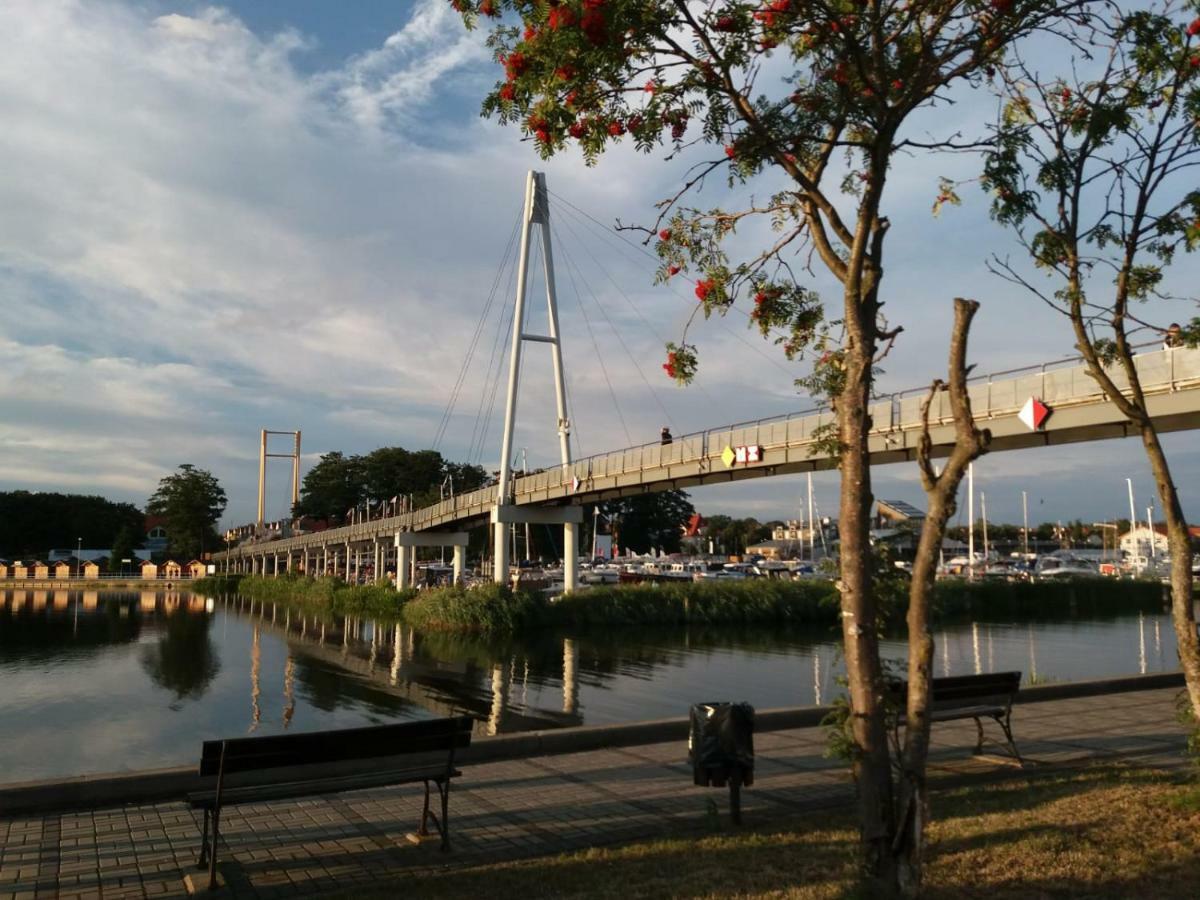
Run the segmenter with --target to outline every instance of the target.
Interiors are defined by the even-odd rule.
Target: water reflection
[[[27,591],[19,590],[0,594],[0,663],[39,660],[94,654],[107,645],[131,643],[137,640],[141,632],[143,619],[139,616],[130,616],[127,607],[120,604],[106,605],[99,615],[95,614],[96,600],[92,598],[91,614],[82,617],[67,615],[70,596],[61,606],[57,604],[47,615],[44,591],[33,592],[33,606]],[[84,608],[89,610],[85,593]],[[41,594],[40,607],[36,600]]]
[[[199,699],[220,669],[220,663],[209,635],[210,618],[201,605],[199,611],[182,606],[176,594],[164,599],[164,608],[168,614],[162,636],[152,645],[143,648],[141,658],[142,666],[154,683],[174,694],[176,703],[185,699]]]
[[[210,600],[177,593],[17,592],[0,595],[0,757],[7,762],[3,780],[191,763],[202,739],[240,734],[322,729],[452,714],[472,715],[479,735],[686,715],[689,704],[712,699],[749,700],[761,709],[832,702],[843,667],[836,628],[706,626],[672,629],[614,629],[556,633],[544,631],[502,639],[415,632],[406,626],[357,618],[323,618],[236,596]],[[970,621],[938,625],[938,675],[1018,669],[1031,681],[1090,678],[1175,669],[1174,632],[1166,615],[1150,613],[1090,620]],[[892,635],[882,642],[884,655],[901,667],[907,650],[903,635]]]

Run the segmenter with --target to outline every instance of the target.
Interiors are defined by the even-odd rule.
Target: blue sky
[[[161,476],[184,461],[210,468],[228,489],[230,523],[253,517],[259,427],[304,430],[305,467],[326,451],[364,452],[381,445],[428,446],[432,442],[516,217],[526,169],[545,169],[552,190],[602,221],[644,221],[679,176],[678,166],[619,147],[592,170],[571,154],[544,165],[517,133],[478,118],[478,100],[497,75],[478,34],[467,34],[440,0],[334,3],[317,0],[258,0],[221,6],[160,0],[9,0],[0,12],[0,441],[0,488],[79,490],[144,503]],[[695,332],[704,367],[694,388],[676,389],[659,371],[663,338],[675,338],[693,302],[687,287],[655,288],[648,259],[588,227],[559,204],[556,236],[568,376],[580,449],[587,454],[654,437],[665,418],[677,433],[805,408],[790,381],[802,372],[746,329],[744,316],[706,323]],[[901,161],[889,195],[888,310],[906,329],[881,378],[885,390],[926,384],[942,361],[952,296],[975,296],[983,303],[972,345],[980,370],[1007,369],[1069,354],[1067,327],[1038,303],[985,273],[983,257],[1008,246],[976,190],[964,188],[965,207],[929,217],[938,174],[968,178],[976,163],[956,157]],[[1128,509],[1123,479],[1132,476],[1143,507],[1152,485],[1138,445],[1128,442],[997,455],[978,464],[977,478],[993,518],[1019,520],[1022,489],[1036,519],[1116,517]],[[479,404],[490,381],[485,366],[501,305],[496,303],[440,450],[494,467],[499,448],[498,401],[479,449]],[[777,517],[795,515],[803,480],[790,478],[696,491],[702,511]],[[528,358],[517,441],[537,465],[555,454],[549,358]],[[895,465],[876,471],[876,495],[920,502],[915,470]],[[971,97],[928,115],[929,127],[978,123],[991,114],[990,100]],[[1190,508],[1200,464],[1194,436],[1167,439]],[[269,513],[284,512],[288,471],[284,462],[271,475]],[[816,489],[823,512],[836,506],[836,475],[821,474]],[[1187,303],[1162,311],[1164,322],[1195,314]],[[1173,277],[1193,285],[1198,271],[1190,260]],[[611,395],[587,330],[590,323],[612,387]],[[582,302],[571,285],[568,256],[575,261]],[[717,204],[725,192],[713,187],[700,201]]]

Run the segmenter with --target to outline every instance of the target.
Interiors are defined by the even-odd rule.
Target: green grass
[[[453,586],[422,591],[404,605],[402,616],[404,622],[420,629],[492,633],[510,633],[527,626],[536,626],[545,622],[547,617],[547,603],[541,596],[519,591],[515,592],[503,585],[487,584],[469,588]]]
[[[340,579],[328,577],[314,578],[288,574],[276,577],[242,576],[234,588],[239,593],[256,600],[286,604],[310,614],[342,616],[369,616],[385,621],[399,619],[404,604],[415,592],[398,593],[388,582],[365,585],[348,585]]]
[[[1200,811],[1176,800],[1197,790],[1162,771],[1110,766],[1062,775],[1019,778],[992,785],[933,792],[924,896],[930,900],[985,897],[991,900],[1152,897],[1164,900],[1194,900],[1200,880]],[[707,818],[698,802],[696,818],[686,832],[665,830],[638,843],[514,862],[498,861],[477,867],[418,870],[405,876],[404,892],[425,898],[482,897],[519,900],[532,896],[624,900],[631,897],[733,897],[814,900],[866,897],[857,877],[857,829],[850,811],[814,811],[790,818],[774,806],[749,827],[696,836]],[[394,897],[396,886],[385,889],[354,889],[354,897]]]
[[[500,634],[540,627],[574,629],[592,626],[664,626],[710,624],[790,624],[836,626],[839,620],[838,595],[833,582],[816,579],[793,581],[760,579],[657,582],[594,587],[572,593],[551,604],[539,595],[487,584],[468,589],[454,586],[400,594],[387,582],[361,586],[347,585],[338,579],[282,575],[276,578],[257,576],[218,576],[195,581],[192,589],[216,593],[239,592],[255,599],[286,603],[312,614],[371,616],[388,621],[400,620],[422,629]],[[1025,583],[940,581],[936,588],[934,620],[951,621],[972,616],[1061,619],[1162,609],[1162,587],[1156,582],[1096,578],[1062,583]],[[901,583],[889,582],[888,594],[900,601],[890,603],[889,627],[902,627],[906,596]]]
[[[596,587],[566,595],[552,607],[552,618],[556,624],[578,626],[598,624],[615,625],[654,625],[777,622],[812,624],[835,624],[838,619],[838,596],[833,583],[819,580],[797,581],[746,579],[671,583],[661,582]]]

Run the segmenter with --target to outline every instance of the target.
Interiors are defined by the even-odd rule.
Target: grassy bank
[[[1046,897],[1194,899],[1200,879],[1200,815],[1195,787],[1153,770],[1106,767],[1070,774],[934,793],[924,897],[934,900],[985,896],[993,900]],[[857,882],[857,827],[849,812],[813,811],[791,819],[774,809],[746,828],[708,827],[702,797],[697,794],[697,812],[689,833],[665,831],[644,842],[518,862],[503,862],[467,869],[444,869],[410,873],[406,890],[423,897],[528,898],[532,884],[541,897],[622,898],[637,896],[787,898],[826,900],[864,896]],[[385,897],[390,892],[357,890],[356,897]],[[709,830],[707,836],[695,837],[697,829]]]
[[[415,591],[400,594],[388,583],[383,581],[369,585],[348,585],[340,579],[328,577],[314,578],[288,574],[275,577],[267,577],[254,575],[219,577],[204,580],[212,585],[207,588],[195,588],[221,593],[238,593],[255,600],[286,604],[311,614],[369,616],[385,620],[399,618],[404,603],[414,595]]]
[[[399,620],[421,629],[492,633],[504,633],[536,627],[581,628],[592,626],[628,626],[774,623],[837,626],[839,597],[833,583],[820,580],[789,581],[753,579],[595,586],[550,603],[542,596],[486,584],[471,589],[451,587],[401,593],[385,582],[364,586],[348,585],[338,579],[283,575],[277,578],[257,576],[219,576],[198,581],[192,589],[217,593],[239,592],[254,599],[287,604],[313,614],[370,616],[386,620]],[[1063,618],[1161,610],[1163,601],[1159,583],[1098,578],[1061,583],[939,582],[935,594],[935,618],[944,622],[967,617]],[[905,610],[902,593],[891,592],[903,599],[890,612],[890,625],[901,625]]]
[[[548,611],[549,617],[558,625],[657,625],[768,622],[788,622],[808,624],[828,624],[837,622],[837,591],[831,582],[817,580],[797,581],[747,579],[672,583],[668,582],[597,586],[565,596]]]

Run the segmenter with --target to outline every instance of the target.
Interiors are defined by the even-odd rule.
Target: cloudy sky
[[[158,0],[8,0],[0,6],[0,466],[0,488],[85,491],[143,503],[162,475],[185,461],[213,470],[229,492],[228,524],[253,518],[259,428],[303,429],[305,468],[330,449],[361,453],[383,445],[432,446],[479,322],[475,354],[438,445],[449,457],[497,466],[503,387],[493,403],[496,335],[511,303],[510,271],[501,269],[528,168],[544,169],[554,195],[555,240],[569,391],[580,452],[587,454],[652,439],[665,421],[678,433],[806,408],[790,381],[802,372],[749,330],[743,313],[696,328],[703,369],[694,387],[678,389],[660,371],[663,340],[676,338],[694,301],[687,286],[652,287],[653,262],[602,227],[616,220],[644,222],[680,176],[678,165],[620,147],[590,170],[574,154],[543,164],[516,131],[479,119],[478,101],[497,75],[478,34],[466,34],[442,0],[334,4],[320,0],[246,0],[221,6]],[[901,161],[890,184],[887,310],[905,330],[880,382],[889,391],[927,383],[942,362],[952,296],[974,296],[983,303],[971,349],[981,371],[1007,369],[1065,356],[1072,344],[1065,324],[1035,301],[985,273],[984,256],[1007,247],[978,190],[963,188],[965,207],[930,217],[938,174],[969,178],[978,163],[959,157]],[[1143,508],[1152,485],[1137,444],[1124,442],[995,455],[976,466],[991,518],[1019,521],[1022,489],[1036,520],[1116,517],[1129,509],[1123,479],[1132,476]],[[529,346],[517,439],[535,466],[556,454],[549,354]],[[696,491],[702,511],[777,517],[793,516],[804,489],[798,477]],[[1194,511],[1200,460],[1195,438],[1177,434],[1168,440],[1186,501]],[[927,116],[918,127],[943,130],[985,121],[991,102],[977,96]],[[921,500],[911,466],[891,466],[877,471],[877,496]],[[286,510],[288,465],[280,461],[269,479],[269,516]],[[823,512],[836,506],[836,475],[821,474],[816,489]],[[1163,322],[1195,314],[1184,304],[1162,310]],[[1174,276],[1193,285],[1199,271],[1188,261]],[[700,201],[714,206],[726,196],[716,185]]]

